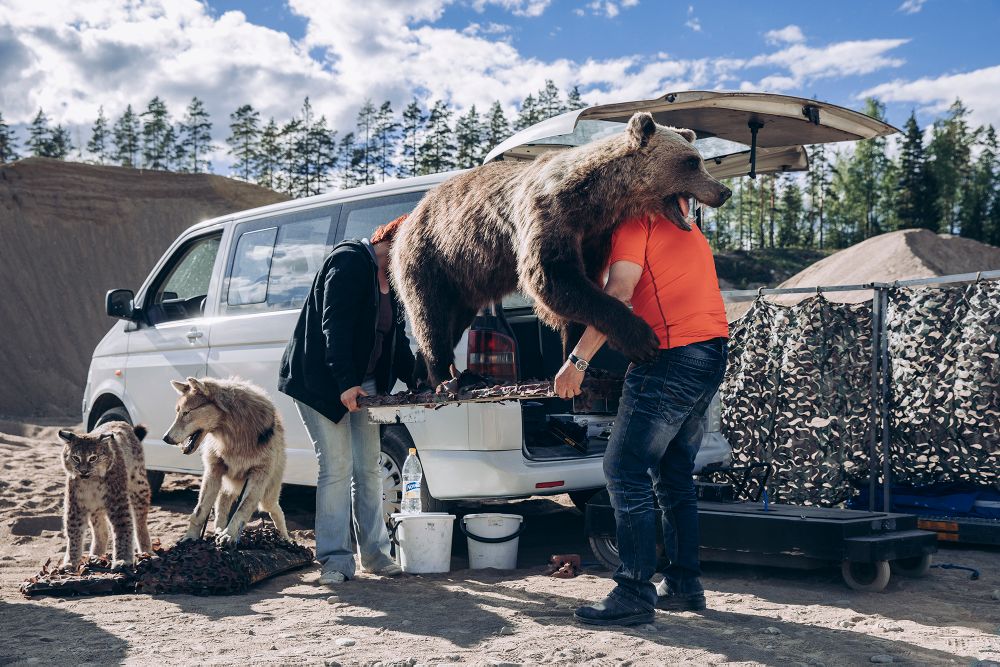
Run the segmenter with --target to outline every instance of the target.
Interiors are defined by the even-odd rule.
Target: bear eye
[[[698,157],[692,156],[686,160],[686,166],[690,169],[698,169],[701,161]]]

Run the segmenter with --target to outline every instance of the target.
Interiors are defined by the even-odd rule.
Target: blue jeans
[[[621,402],[604,460],[604,470],[617,524],[617,542],[621,563],[614,576],[617,586],[611,594],[631,604],[653,609],[657,593],[650,579],[656,571],[656,518],[654,494],[661,507],[665,552],[669,565],[664,573],[671,591],[681,594],[702,592],[698,554],[699,542],[696,494],[693,479],[694,462],[704,433],[703,417],[723,378],[727,357],[727,341],[718,337],[712,340],[661,351],[656,361],[630,366],[626,375]]]
[[[296,401],[296,407],[315,449],[319,466],[316,497],[316,557],[325,571],[339,571],[350,579],[356,571],[351,535],[353,505],[353,526],[363,569],[374,571],[393,563],[387,531],[383,515],[383,492],[381,471],[379,466],[380,434],[378,425],[369,424],[367,410],[349,413],[338,423],[334,423],[311,408]],[[361,385],[370,396],[376,394],[374,379]]]

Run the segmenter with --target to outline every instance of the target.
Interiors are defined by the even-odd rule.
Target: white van
[[[279,362],[315,273],[332,247],[342,239],[369,237],[375,227],[411,210],[426,191],[454,174],[447,173],[334,192],[219,217],[192,226],[172,244],[137,291],[111,290],[107,299],[108,314],[119,319],[94,351],[83,399],[83,418],[88,428],[116,418],[150,427],[144,446],[151,481],[157,489],[165,472],[200,473],[200,460],[164,443],[161,438],[172,420],[176,395],[169,382],[189,376],[242,377],[268,390],[284,418],[288,451],[285,483],[315,485],[318,469],[313,449],[290,399],[276,390]],[[448,406],[381,427],[386,511],[398,511],[402,464],[408,447],[416,446],[424,467],[424,511],[440,508],[440,500],[517,497],[568,492],[578,501],[605,484],[601,461],[618,402],[613,393],[606,402],[585,405],[557,399]],[[659,123],[695,129],[709,171],[717,177],[807,169],[807,156],[802,144],[862,139],[894,132],[894,128],[852,111],[810,100],[767,94],[690,92],[669,94],[654,100],[598,106],[566,113],[526,129],[496,147],[485,159],[528,160],[547,150],[564,149],[622,129],[634,111],[650,111]],[[505,379],[551,378],[563,361],[557,334],[538,323],[530,303],[515,296],[481,314],[456,349],[456,364]],[[698,468],[728,465],[731,449],[719,432],[720,410],[717,399],[709,410],[707,432],[698,459]],[[594,366],[622,374],[626,365],[622,356],[605,349],[593,361]],[[567,442],[566,431],[580,434]]]

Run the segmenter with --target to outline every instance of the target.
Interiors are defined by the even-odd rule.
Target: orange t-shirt
[[[652,326],[661,341],[661,349],[668,349],[720,337],[728,337],[728,324],[713,257],[708,241],[696,225],[689,233],[681,230],[664,217],[634,218],[622,224],[614,233],[609,265],[619,261],[630,261],[644,268],[631,300],[634,312]]]

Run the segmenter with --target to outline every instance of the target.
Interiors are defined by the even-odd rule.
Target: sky
[[[66,124],[85,142],[99,106],[114,120],[129,103],[140,109],[158,94],[177,118],[193,95],[204,100],[214,120],[217,143],[226,136],[229,112],[247,102],[282,123],[298,111],[305,95],[334,128],[352,128],[356,111],[366,98],[391,101],[398,112],[413,96],[428,101],[443,97],[462,110],[473,104],[483,110],[496,98],[512,113],[518,100],[551,79],[564,91],[577,84],[589,104],[652,98],[671,91],[699,89],[748,90],[797,95],[860,109],[866,96],[875,95],[887,103],[888,121],[900,128],[912,109],[923,126],[943,112],[957,96],[972,110],[972,124],[1000,124],[1000,0],[841,0],[830,2],[717,0],[693,3],[658,0],[287,0],[240,2],[229,0],[0,0],[0,112],[8,123],[20,128],[42,107],[54,122]]]

